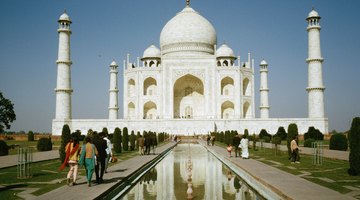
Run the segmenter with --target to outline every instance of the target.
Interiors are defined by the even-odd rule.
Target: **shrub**
[[[129,139],[128,131],[127,127],[124,127],[123,129],[123,133],[122,142],[123,150],[128,151],[129,147],[128,145]]]
[[[349,133],[348,137],[350,148],[349,160],[350,164],[350,168],[347,172],[351,175],[359,175],[360,173],[360,127],[360,117],[357,117],[353,119]]]
[[[285,127],[280,126],[282,127],[279,127],[275,135],[274,136],[282,138],[280,139],[282,140],[286,140],[287,136],[287,134],[284,128]]]
[[[122,138],[121,133],[121,131],[117,126],[114,131],[113,141],[114,147],[114,151],[117,153],[121,153],[122,148],[121,147]]]
[[[0,156],[4,156],[8,155],[9,147],[7,144],[4,140],[0,140]]]
[[[40,138],[37,143],[37,150],[40,151],[48,151],[52,150],[52,146],[51,137],[47,138]]]
[[[316,140],[323,140],[324,136],[319,130],[314,128],[315,127],[309,127],[307,132],[304,135],[304,140],[311,138],[315,139]]]
[[[29,131],[28,134],[28,141],[34,141],[34,135],[33,131]]]
[[[287,132],[288,132],[287,139],[287,145],[289,158],[291,158],[291,151],[290,144],[293,139],[297,136],[298,136],[298,128],[296,124],[294,123],[290,124],[289,124]]]
[[[317,141],[313,138],[306,138],[308,139],[304,140],[304,147],[310,147],[311,148],[312,147],[312,143]]]
[[[130,140],[130,149],[132,152],[135,148],[135,143],[136,137],[134,131],[131,131]]]
[[[259,132],[259,137],[260,139],[264,139],[266,143],[267,142],[271,142],[270,141],[272,136],[265,130],[267,129],[261,129],[260,134]],[[270,139],[266,138],[264,137],[269,137]],[[267,140],[269,141],[266,141]]]
[[[278,145],[281,144],[282,139],[280,139],[282,138],[278,136],[274,136],[272,142],[273,145],[274,143],[276,147]]]
[[[70,133],[70,129],[68,125],[66,124],[65,124],[62,129],[61,143],[59,151],[61,163],[63,163],[65,159],[66,155],[65,148],[67,144],[71,137]]]
[[[336,133],[331,136],[329,144],[329,149],[334,150],[336,150],[347,151],[348,147],[348,141],[345,134],[340,133]]]
[[[269,143],[271,140],[271,136],[266,135],[265,137],[264,135],[262,139],[264,140],[264,142]]]

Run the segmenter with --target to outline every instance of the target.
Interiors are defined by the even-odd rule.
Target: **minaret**
[[[322,73],[322,65],[323,59],[321,55],[320,38],[320,30],[321,28],[319,23],[321,18],[317,12],[313,9],[309,14],[306,19],[308,23],[307,29],[308,33],[308,57],[306,61],[308,64],[308,86],[306,89],[308,92],[308,118],[324,118],[324,92],[325,88],[323,84]]]
[[[112,61],[111,65],[110,63],[110,80],[109,99],[109,119],[112,120],[118,119],[118,90],[119,92],[118,87],[117,75],[118,73],[117,68],[118,66],[115,61]]]
[[[269,106],[268,95],[269,91],[268,84],[268,77],[267,79],[268,73],[268,66],[267,62],[263,59],[260,63],[260,118],[265,119],[269,118],[269,111],[270,107]]]
[[[56,93],[56,110],[55,119],[62,120],[68,120],[72,118],[71,113],[71,95],[73,91],[71,87],[71,66],[72,62],[70,58],[70,37],[71,31],[70,27],[71,21],[69,17],[65,11],[60,17],[58,21],[59,25],[58,31],[59,35],[58,60],[56,61],[57,65],[57,83],[55,91]]]

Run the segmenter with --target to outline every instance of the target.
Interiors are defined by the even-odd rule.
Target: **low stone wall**
[[[23,141],[27,141],[28,139],[28,135],[26,134],[20,134],[22,135],[16,134],[1,134],[0,136],[0,140],[8,140]],[[52,141],[61,141],[61,136],[59,135],[41,134],[35,134],[34,136],[34,140],[39,140],[41,138],[47,137],[45,138],[51,137]]]

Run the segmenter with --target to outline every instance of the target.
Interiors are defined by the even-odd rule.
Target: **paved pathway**
[[[227,162],[232,163],[239,167],[243,170],[249,175],[252,180],[257,180],[264,185],[271,188],[276,191],[285,199],[313,200],[314,199],[320,200],[324,199],[329,200],[340,200],[355,199],[349,196],[341,194],[335,191],[316,184],[306,180],[300,177],[286,172],[265,164],[259,161],[252,159],[242,159],[238,157],[228,157],[228,153],[224,148],[217,146],[207,146],[205,140],[200,142],[210,151],[214,153],[215,155],[222,156],[226,163]]]
[[[51,150],[53,151],[35,152],[33,154],[33,162],[48,160],[59,158],[59,150]],[[0,156],[0,168],[10,167],[15,166],[17,166],[18,160],[18,155],[11,155],[7,156]]]

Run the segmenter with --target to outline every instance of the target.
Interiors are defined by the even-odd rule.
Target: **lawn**
[[[266,149],[254,151],[252,148],[250,151],[250,156],[254,159],[258,160],[266,164],[277,168],[290,173],[296,175],[300,176],[310,181],[329,188],[344,194],[353,191],[348,188],[352,187],[357,188],[360,184],[360,176],[348,176],[347,170],[349,167],[349,163],[348,161],[332,159],[328,158],[323,158],[322,165],[314,165],[312,155],[307,155],[301,154],[301,164],[293,164],[289,161],[287,152],[277,151],[275,155],[275,149]]]
[[[25,189],[23,188],[40,188],[31,194],[37,195],[37,196],[48,192],[62,186],[66,184],[67,167],[64,171],[59,172],[58,169],[60,165],[60,161],[57,159],[53,159],[55,160],[51,160],[40,162],[32,163],[31,166],[32,177],[27,179],[17,179],[17,167],[12,167],[0,169],[0,185],[5,187],[0,187],[0,199],[22,199],[15,195]],[[138,155],[138,151],[125,151],[119,154],[113,154],[118,158],[119,162],[129,159]],[[79,167],[79,176],[85,176],[85,171],[83,167]],[[110,163],[109,167],[110,166],[115,163]],[[31,146],[32,142],[28,145]]]

